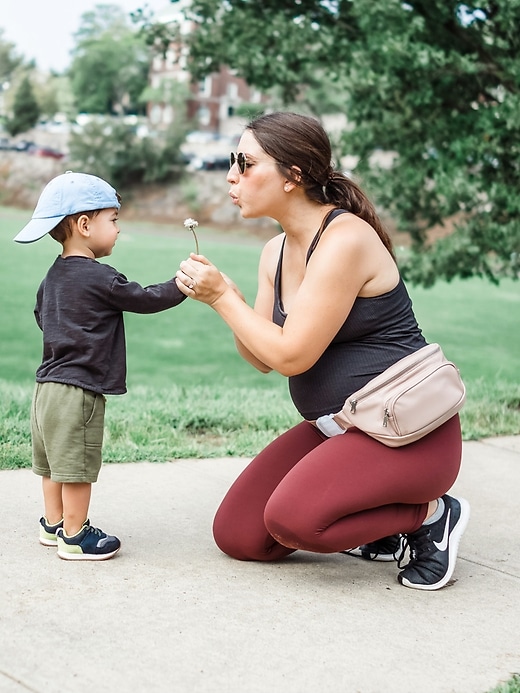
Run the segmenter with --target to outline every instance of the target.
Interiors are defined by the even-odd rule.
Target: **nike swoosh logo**
[[[439,551],[445,551],[448,545],[449,525],[451,510],[450,508],[447,515],[445,527],[443,536],[440,542],[433,541],[434,544]]]

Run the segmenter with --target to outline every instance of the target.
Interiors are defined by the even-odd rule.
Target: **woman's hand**
[[[204,256],[191,253],[189,258],[180,263],[180,268],[176,274],[176,284],[181,292],[190,297],[212,306],[227,290],[236,290],[232,282],[228,284],[230,280],[224,277],[216,267]]]

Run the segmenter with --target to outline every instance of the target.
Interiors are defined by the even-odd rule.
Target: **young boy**
[[[120,540],[90,525],[88,517],[92,483],[97,481],[100,468],[104,423],[105,395],[126,393],[126,357],[123,312],[154,313],[176,306],[185,299],[173,280],[143,288],[108,265],[99,263],[97,259],[111,254],[119,233],[118,216],[121,198],[107,182],[93,175],[69,172],[52,179],[42,192],[31,220],[13,240],[22,243],[37,241],[48,233],[62,245],[62,250],[39,287],[35,312],[36,321],[43,333],[43,360],[36,373],[36,384],[31,410],[31,426],[33,453],[33,471],[42,477],[45,514],[40,520],[40,542],[46,546],[57,546],[58,557],[69,560],[100,560],[112,558],[120,548]]]

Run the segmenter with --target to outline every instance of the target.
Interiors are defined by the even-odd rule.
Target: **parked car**
[[[51,158],[59,160],[65,157],[64,153],[50,147],[46,147],[35,145],[28,149],[28,153],[29,153],[35,156]]]
[[[207,131],[192,131],[186,135],[186,142],[192,144],[194,143],[199,144],[207,144],[216,141],[220,139],[218,133]]]
[[[216,171],[225,171],[229,170],[230,164],[229,156],[208,156],[204,158],[198,157],[193,157],[190,162],[190,167],[195,170]]]
[[[34,142],[27,140],[21,140],[19,141],[14,143],[11,148],[15,151],[26,152],[30,150],[32,148],[36,146]]]

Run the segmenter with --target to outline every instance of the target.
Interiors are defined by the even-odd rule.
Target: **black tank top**
[[[412,303],[402,279],[399,279],[397,286],[390,291],[379,296],[366,298],[357,297],[344,323],[326,350],[314,365],[304,373],[289,377],[289,388],[294,405],[305,419],[314,420],[321,416],[340,411],[347,397],[401,358],[417,350],[426,344],[413,312]],[[273,322],[282,327],[287,316],[281,300],[282,262],[285,238],[281,250],[275,277],[274,294]],[[307,263],[321,236],[324,229],[314,238],[307,254]],[[345,210],[334,210],[326,221],[326,225]]]

